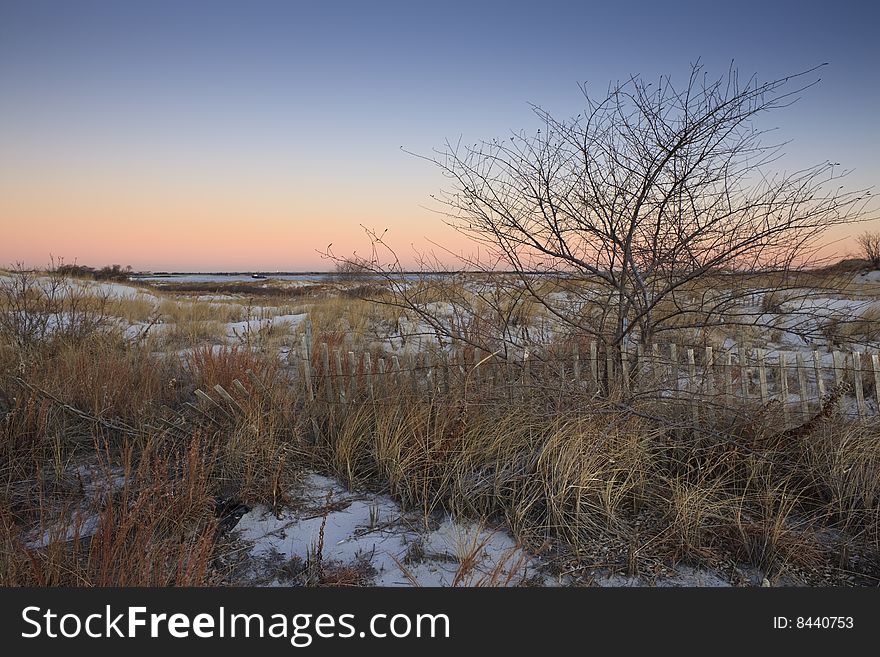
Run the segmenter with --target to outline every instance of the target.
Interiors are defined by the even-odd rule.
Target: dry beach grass
[[[247,319],[259,304],[269,315],[310,313],[314,371],[321,371],[321,343],[334,350],[372,350],[377,363],[379,338],[401,318],[395,309],[324,288],[292,293],[223,290],[235,300],[198,301],[189,290],[148,290],[154,298],[112,299],[91,292],[50,296],[40,283],[17,281],[0,300],[0,478],[0,583],[7,585],[202,585],[227,582],[229,509],[239,504],[279,508],[298,503],[289,494],[306,469],[331,473],[352,487],[386,491],[405,509],[429,519],[440,511],[505,527],[533,554],[541,554],[565,582],[588,584],[601,572],[622,573],[654,580],[684,564],[730,574],[754,568],[771,582],[877,584],[880,573],[880,433],[876,419],[847,423],[835,413],[823,414],[799,436],[780,427],[773,404],[740,412],[715,409],[694,425],[686,408],[653,399],[638,401],[568,388],[522,400],[488,395],[478,365],[464,381],[429,394],[406,383],[387,386],[371,400],[363,386],[347,402],[310,407],[288,358],[279,358],[279,350],[299,347],[305,331],[292,323],[261,340],[229,339],[225,325]],[[336,568],[301,576],[300,583],[356,586],[370,581],[361,571]],[[446,295],[431,290],[430,303],[473,293],[455,288]],[[66,317],[55,328],[33,319],[53,314]],[[541,308],[523,308],[521,322],[535,322]],[[507,583],[501,569],[484,584]],[[461,555],[459,567],[466,573],[474,556]],[[531,373],[541,388],[541,369]],[[316,380],[315,397],[326,395]]]

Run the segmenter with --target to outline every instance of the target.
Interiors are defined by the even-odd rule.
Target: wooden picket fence
[[[692,407],[695,421],[711,406],[744,408],[779,403],[786,424],[796,424],[818,413],[831,390],[845,391],[836,397],[840,415],[859,421],[880,416],[880,358],[877,353],[835,351],[823,357],[819,352],[784,352],[748,347],[721,348],[658,344],[615,352],[591,341],[582,354],[575,345],[566,355],[520,352],[515,355],[490,354],[468,346],[406,354],[359,352],[331,348],[325,343],[313,345],[306,335],[290,361],[297,365],[303,392],[310,404],[345,409],[364,402],[384,403],[403,394],[415,396],[467,395],[469,400],[488,403],[500,399],[524,402],[534,398],[551,398],[563,405],[569,393],[628,398],[657,398]]]

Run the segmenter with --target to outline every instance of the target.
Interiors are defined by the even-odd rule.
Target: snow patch
[[[305,506],[275,514],[265,506],[256,507],[242,517],[236,527],[240,539],[251,544],[250,555],[258,560],[298,558],[303,561],[313,558],[320,540],[322,525],[324,532],[322,562],[346,565],[369,565],[375,573],[374,583],[379,586],[429,586],[476,585],[489,583],[514,585],[536,574],[539,565],[536,559],[525,553],[509,535],[472,523],[461,523],[447,516],[427,528],[421,515],[403,512],[396,502],[386,495],[350,493],[335,480],[313,474],[306,478],[302,493]]]

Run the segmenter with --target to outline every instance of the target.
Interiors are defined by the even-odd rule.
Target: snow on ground
[[[880,270],[873,270],[873,271],[861,273],[857,275],[853,278],[853,283],[880,283]]]
[[[149,291],[139,287],[122,283],[105,281],[96,281],[73,279],[64,279],[58,289],[58,296],[63,297],[78,293],[84,293],[89,295],[98,296],[105,294],[110,298],[123,299],[147,299],[153,301],[158,301],[156,295]],[[46,276],[38,276],[36,279],[39,285],[48,290],[52,280]],[[13,281],[13,277],[6,275],[0,275],[0,284],[8,284]]]
[[[426,528],[422,515],[404,512],[388,495],[350,493],[335,480],[313,474],[306,478],[303,493],[305,504],[296,510],[286,510],[276,515],[266,507],[258,506],[243,516],[236,527],[240,539],[251,545],[250,554],[254,560],[275,563],[297,558],[305,562],[315,551],[324,524],[323,563],[367,567],[374,571],[373,583],[382,586],[428,586],[475,585],[493,580],[503,584],[515,585],[539,573],[540,562],[520,549],[509,535],[471,523],[459,523],[448,516]],[[463,559],[476,554],[475,566],[455,580]]]
[[[105,293],[112,298],[125,299],[145,299],[153,301],[158,301],[156,295],[142,288],[115,282],[89,281],[84,281],[82,284],[83,288],[95,294],[100,294]]]
[[[676,575],[651,582],[642,577],[617,574],[602,574],[594,577],[594,583],[601,587],[644,587],[652,584],[658,587],[730,587],[731,583],[726,579],[715,573],[686,566],[680,566],[677,571]]]
[[[291,330],[308,317],[308,313],[301,313],[297,314],[290,314],[278,315],[273,317],[257,318],[235,322],[231,322],[226,325],[226,335],[230,338],[234,338],[257,333],[264,330],[269,330],[275,327],[287,326],[287,330]]]
[[[201,302],[226,301],[235,301],[240,298],[233,295],[227,294],[207,294],[205,295],[198,295],[194,300]]]
[[[71,524],[64,527],[54,527],[26,541],[26,546],[31,549],[44,549],[51,543],[57,541],[74,541],[77,537],[81,539],[93,536],[98,531],[99,520],[98,516],[88,512],[79,512]]]
[[[100,519],[95,510],[97,503],[106,495],[122,489],[126,483],[123,468],[117,467],[106,469],[99,466],[81,464],[77,466],[68,467],[63,474],[63,479],[71,481],[74,486],[81,488],[84,498],[68,524],[58,524],[47,528],[35,529],[26,540],[27,548],[40,549],[47,547],[53,541],[71,541],[77,538],[81,539],[93,536],[98,531]]]
[[[286,566],[293,561],[301,567],[314,558],[323,528],[322,562],[325,568],[344,565],[371,574],[371,585],[391,587],[423,586],[434,587],[495,585],[506,586],[528,585],[553,586],[573,583],[570,577],[550,575],[546,562],[524,551],[507,532],[468,521],[460,521],[448,516],[429,518],[427,526],[422,514],[404,511],[387,495],[349,491],[336,480],[312,473],[306,477],[298,494],[303,503],[277,513],[264,506],[257,506],[243,515],[234,529],[244,548],[249,550],[248,583],[275,586],[287,585],[292,568]],[[601,568],[592,572],[591,583],[598,586],[725,587],[733,585],[721,572],[678,565],[671,573],[661,577],[627,576]],[[764,576],[759,570],[742,565],[739,569],[740,584],[760,586]],[[473,569],[461,565],[473,562]]]

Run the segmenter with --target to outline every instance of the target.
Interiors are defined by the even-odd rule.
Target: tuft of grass
[[[11,586],[183,586],[207,585],[212,582],[211,561],[217,524],[213,511],[211,484],[211,459],[195,436],[187,449],[175,456],[152,451],[140,453],[136,464],[129,450],[125,459],[123,481],[119,486],[113,480],[104,482],[103,493],[94,496],[85,506],[67,505],[52,515],[45,509],[37,527],[28,527],[18,521],[8,505],[0,505],[0,542],[5,548],[0,555],[0,585]]]

